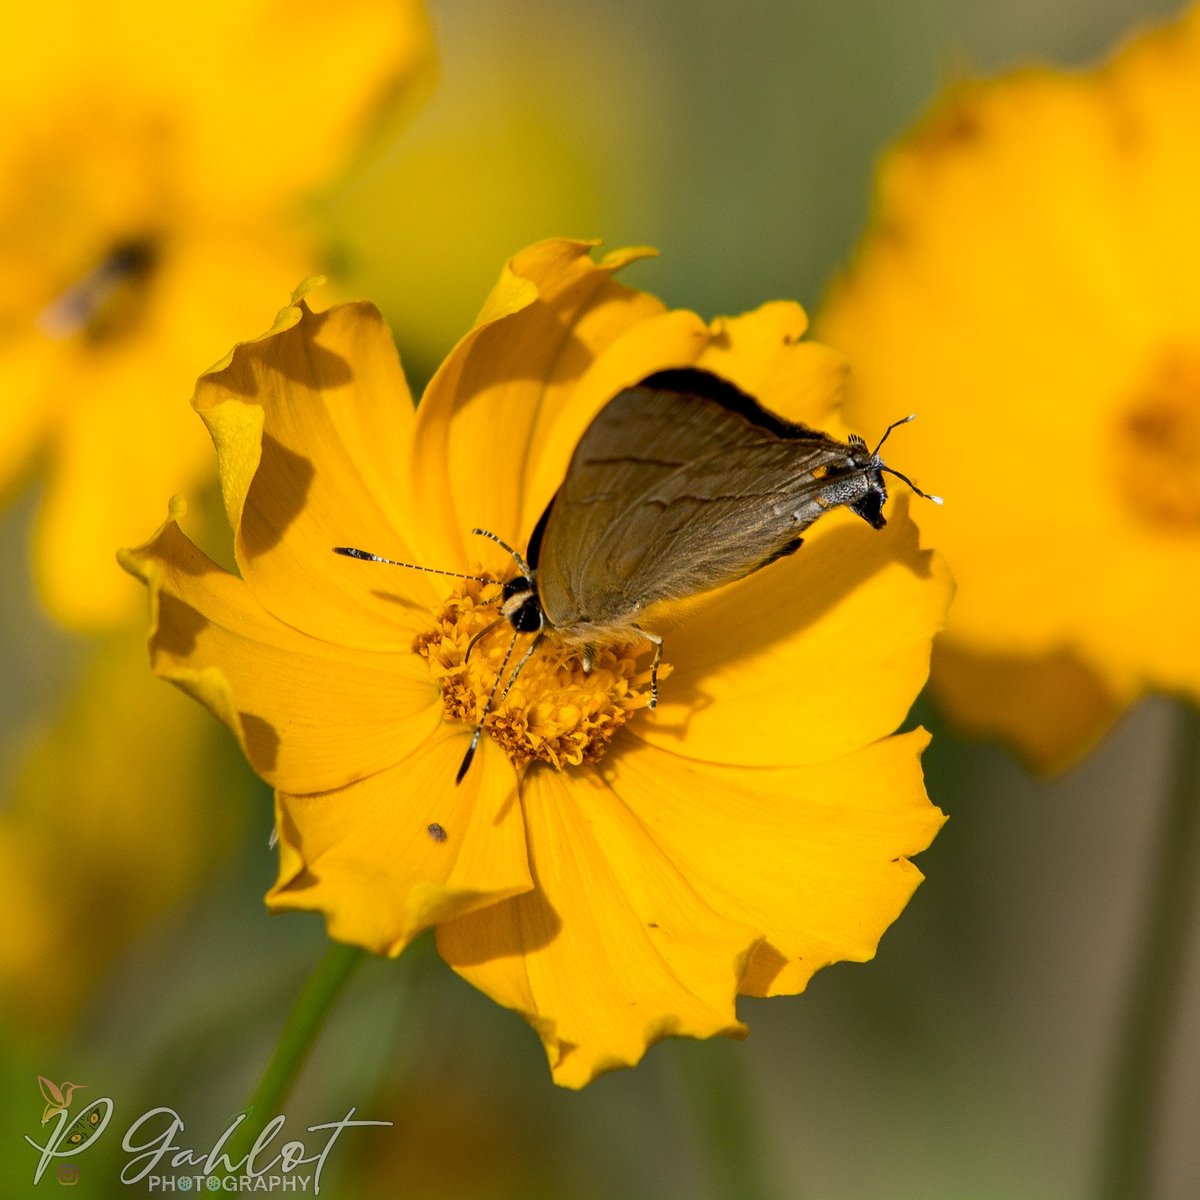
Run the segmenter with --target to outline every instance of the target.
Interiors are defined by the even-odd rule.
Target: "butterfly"
[[[535,527],[524,555],[485,528],[471,531],[494,540],[511,554],[519,573],[501,586],[498,620],[475,637],[469,647],[506,620],[514,635],[457,776],[460,782],[469,767],[519,633],[536,635],[508,678],[500,703],[547,635],[578,651],[587,672],[600,645],[643,641],[653,646],[650,707],[656,707],[663,638],[640,624],[644,612],[661,602],[682,600],[748,576],[800,548],[804,533],[822,514],[844,505],[877,530],[885,526],[886,474],[901,479],[919,496],[941,503],[881,460],[880,449],[893,429],[913,419],[909,416],[890,425],[873,451],[856,435],[845,441],[774,414],[730,382],[697,367],[660,371],[617,393],[598,413],[577,443],[561,485]],[[431,571],[352,547],[334,547],[335,554]]]

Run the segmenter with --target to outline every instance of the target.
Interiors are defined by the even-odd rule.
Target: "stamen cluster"
[[[505,695],[512,669],[534,635],[521,633],[483,729],[502,747],[518,770],[539,759],[559,768],[596,762],[603,756],[617,730],[637,711],[648,706],[650,697],[650,670],[637,664],[648,653],[645,643],[596,649],[590,672],[584,672],[578,647],[565,647],[550,630]],[[467,660],[469,642],[497,621],[499,585],[465,580],[435,612],[434,627],[415,638],[414,651],[425,658],[432,677],[440,684],[447,718],[476,726],[483,715],[514,634],[506,621],[498,625],[475,643]],[[663,664],[658,671],[662,679],[670,669]]]

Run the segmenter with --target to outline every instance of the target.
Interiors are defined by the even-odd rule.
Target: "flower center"
[[[177,189],[177,142],[170,113],[140,97],[122,95],[106,81],[104,92],[84,82],[22,115],[22,135],[4,157],[6,172],[0,194],[0,336],[29,334],[30,314],[36,314],[39,332],[53,338],[83,337],[108,341],[141,318],[164,230],[181,205]]]
[[[1200,355],[1190,351],[1177,350],[1164,354],[1119,418],[1116,430],[1115,476],[1117,487],[1130,509],[1148,524],[1172,532],[1200,531]]]
[[[480,721],[502,667],[505,672],[484,723],[485,732],[502,747],[518,770],[539,758],[558,768],[595,762],[602,757],[617,730],[650,700],[650,667],[637,665],[650,648],[642,644],[597,647],[589,673],[584,671],[579,646],[565,646],[550,629],[509,688],[512,673],[536,635],[521,633],[505,668],[504,661],[514,636],[510,624],[504,620],[478,639],[465,663],[469,642],[498,620],[499,585],[466,581],[435,612],[434,627],[415,638],[414,651],[425,658],[432,677],[440,684],[447,717],[474,726]],[[658,667],[660,680],[670,672],[665,662]]]
[[[94,342],[106,341],[120,335],[138,322],[146,305],[149,281],[159,256],[154,239],[144,238],[120,242],[114,245],[98,264],[60,294],[40,313],[39,326],[50,337],[63,338],[80,334]]]

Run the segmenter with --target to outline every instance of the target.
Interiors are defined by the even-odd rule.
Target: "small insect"
[[[456,778],[460,783],[470,765],[520,633],[537,634],[509,676],[499,704],[548,633],[579,651],[585,672],[590,670],[599,646],[641,640],[653,646],[650,707],[656,707],[663,638],[639,624],[640,613],[657,603],[687,598],[741,579],[800,548],[803,532],[826,511],[845,505],[877,530],[885,525],[886,473],[899,478],[919,496],[942,503],[883,462],[878,452],[893,429],[913,419],[911,415],[889,426],[872,452],[857,435],[845,442],[775,415],[726,380],[698,368],[661,371],[618,393],[595,417],[577,444],[562,484],[534,528],[525,556],[486,529],[471,530],[500,544],[512,557],[520,573],[502,585],[498,619],[473,638],[468,649],[506,620],[514,633]],[[334,553],[381,563],[433,571],[350,547],[334,547]],[[437,570],[437,574],[494,582],[487,578]]]
[[[442,843],[446,841],[448,836],[444,827],[439,823],[434,822],[427,825],[427,833],[434,842]]]

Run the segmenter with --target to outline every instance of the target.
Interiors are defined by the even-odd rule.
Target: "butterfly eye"
[[[532,591],[529,579],[522,575],[508,581],[503,585],[502,594],[502,602],[506,602],[514,597]]]

